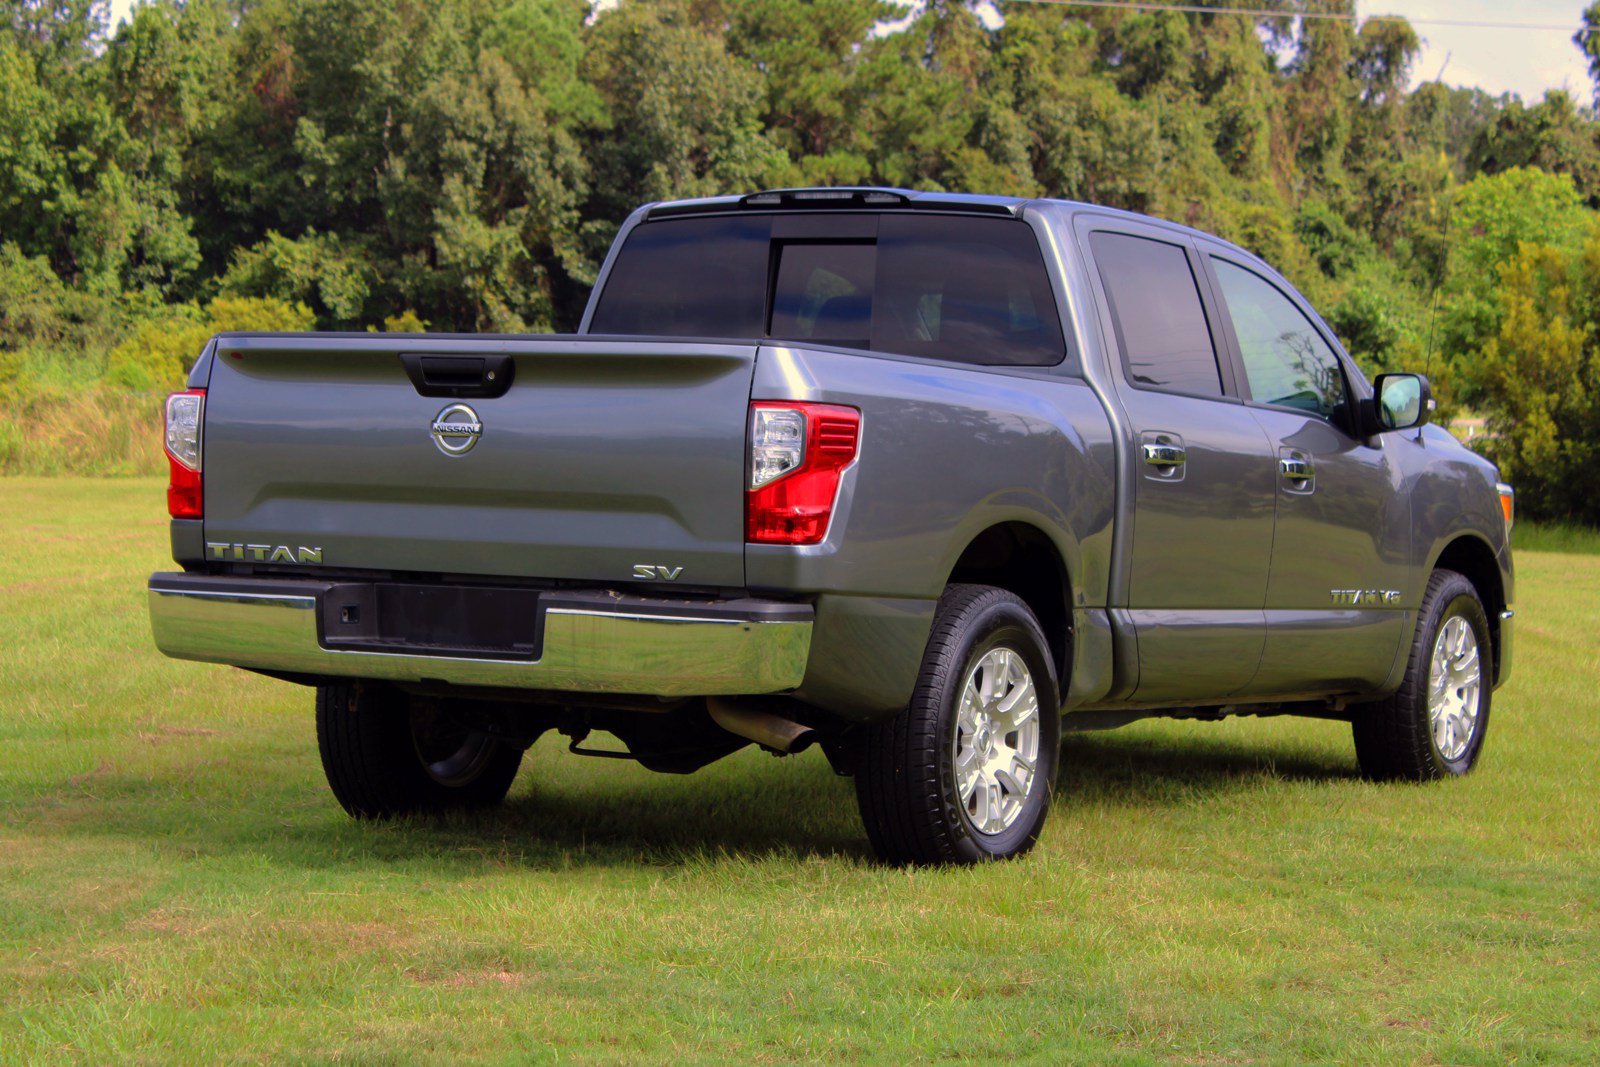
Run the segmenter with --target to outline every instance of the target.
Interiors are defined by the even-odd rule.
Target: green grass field
[[[1145,724],[1068,741],[1055,809],[1040,846],[1026,861],[981,869],[907,872],[877,868],[867,857],[850,787],[815,753],[780,761],[750,750],[685,779],[567,755],[551,737],[532,750],[505,809],[446,821],[358,826],[339,811],[321,780],[309,691],[225,668],[166,661],[149,645],[143,578],[168,564],[162,487],[156,481],[0,480],[0,998],[0,1062],[256,1060],[399,1062],[461,1058],[513,1061],[1000,1059],[1043,1062],[1577,1063],[1600,1057],[1600,556],[1576,534],[1519,555],[1517,676],[1497,697],[1486,756],[1476,775],[1434,787],[1374,786],[1358,780],[1347,726],[1287,719]]]

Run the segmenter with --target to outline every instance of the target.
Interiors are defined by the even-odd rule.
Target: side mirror
[[[1429,421],[1436,406],[1426,376],[1407,373],[1380,374],[1374,381],[1374,397],[1371,404],[1368,432],[1379,433],[1403,430],[1422,426]]]

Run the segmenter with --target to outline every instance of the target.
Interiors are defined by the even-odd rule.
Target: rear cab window
[[[886,213],[882,214],[727,216],[646,221],[630,233],[599,298],[589,327],[590,333],[767,338],[850,347],[972,365],[1042,367],[1061,364],[1068,351],[1041,250],[1031,226],[1016,219]]]
[[[713,217],[637,225],[614,264],[589,329],[594,333],[737,337],[760,336],[764,329],[765,293],[761,281],[767,273],[770,218]]]

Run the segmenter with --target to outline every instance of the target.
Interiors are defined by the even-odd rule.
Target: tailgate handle
[[[406,372],[418,394],[427,397],[463,398],[490,398],[502,396],[509,389],[514,375],[515,363],[511,356],[467,356],[407,353],[399,355]]]

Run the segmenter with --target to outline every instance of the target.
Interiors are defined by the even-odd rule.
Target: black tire
[[[1020,856],[1035,844],[1047,814],[1059,759],[1060,722],[1057,678],[1043,631],[1027,604],[1008,591],[985,586],[953,585],[942,596],[911,703],[895,716],[866,728],[858,744],[855,780],[860,809],[872,847],[883,861],[899,865],[965,864]],[[972,790],[972,801],[964,804],[957,778],[957,748],[965,736],[973,752],[973,737],[959,728],[960,703],[969,677],[989,653],[1004,648],[1021,657],[1038,699],[1035,767],[1008,823],[996,832],[986,832],[974,823],[978,786]],[[1008,750],[1021,733],[984,727],[980,732],[985,745],[996,736]],[[977,807],[992,814],[988,799]]]
[[[1375,781],[1403,780],[1427,781],[1466,774],[1481,755],[1489,723],[1494,662],[1491,632],[1483,605],[1472,583],[1459,573],[1440,569],[1431,576],[1424,594],[1402,684],[1393,696],[1355,709],[1352,728],[1358,762],[1364,776]],[[1466,740],[1457,753],[1442,752],[1429,711],[1430,686],[1437,674],[1433,657],[1441,633],[1455,618],[1463,621],[1474,639],[1479,680],[1474,702],[1461,686],[1454,691],[1465,707],[1476,704],[1476,713]],[[1441,691],[1449,686],[1449,675],[1444,675]],[[1462,662],[1447,655],[1446,659],[1455,665]]]
[[[458,724],[442,713],[435,702],[417,699],[384,685],[356,682],[317,686],[316,704],[317,734],[324,770],[334,796],[348,813],[357,818],[384,819],[402,815],[439,813],[451,809],[493,806],[504,799],[521,763],[523,747]]]

